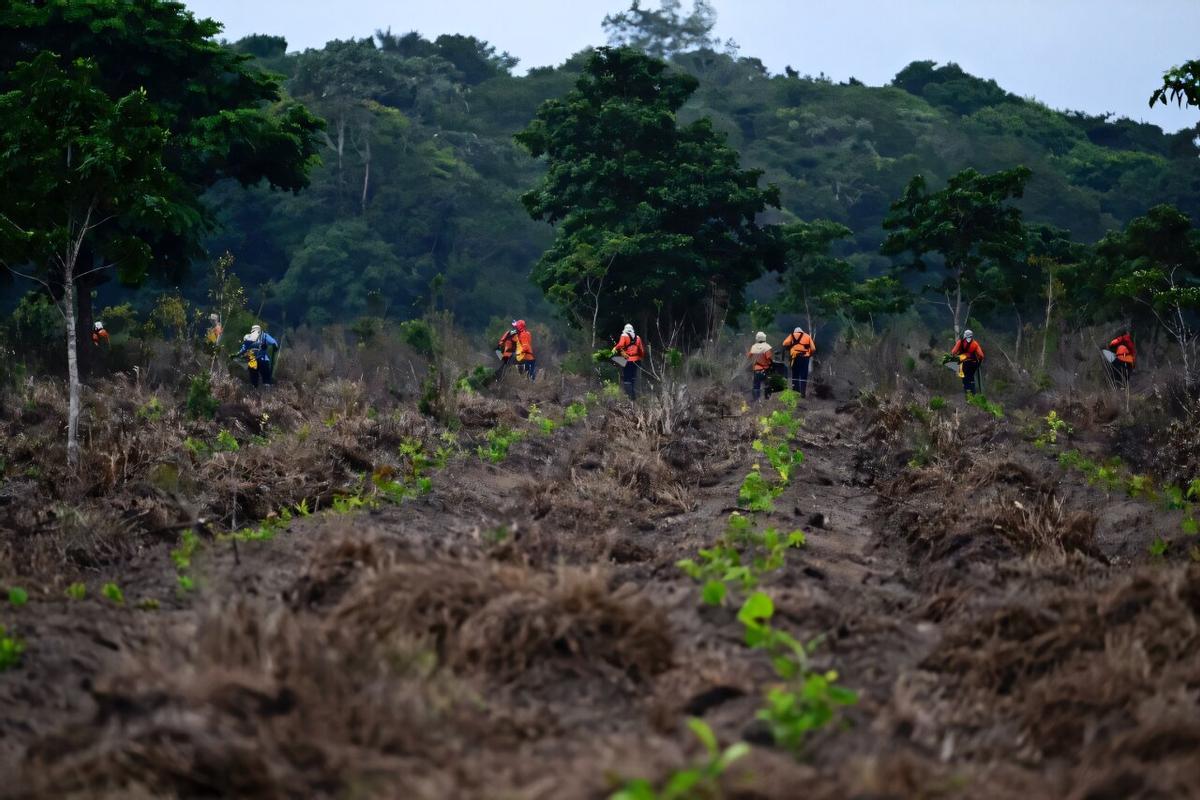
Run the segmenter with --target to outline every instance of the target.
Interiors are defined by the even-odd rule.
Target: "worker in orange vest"
[[[517,345],[517,337],[516,320],[512,320],[510,328],[500,338],[497,343],[496,352],[502,362],[496,373],[501,376],[506,372],[515,354]]]
[[[975,339],[972,331],[968,329],[964,331],[962,336],[951,351],[951,355],[957,358],[960,364],[960,371],[965,395],[974,395],[976,391],[976,375],[985,358],[983,349]]]
[[[626,362],[622,369],[622,384],[630,400],[636,400],[636,386],[637,372],[640,368],[639,363],[645,356],[645,350],[643,342],[636,333],[632,324],[626,324],[623,329],[621,337],[612,351],[612,355],[619,355],[625,358]]]
[[[1115,359],[1112,363],[1113,372],[1118,385],[1124,387],[1128,384],[1136,364],[1136,350],[1130,332],[1126,329],[1110,342],[1108,349],[1115,354]]]
[[[790,358],[791,388],[800,393],[801,397],[806,397],[807,386],[812,356],[815,354],[815,343],[811,336],[798,325],[792,333],[783,341],[782,346],[789,351]]]
[[[518,371],[527,376],[530,381],[535,381],[537,369],[531,334],[528,329],[524,320],[518,320],[513,324],[516,331],[515,346],[515,359],[518,366]]]
[[[773,351],[767,340],[766,332],[757,332],[754,343],[746,355],[751,362],[753,373],[753,383],[752,396],[756,402],[761,399],[763,391],[763,385],[770,373],[773,360]]]
[[[93,323],[92,339],[94,346],[110,345],[110,337],[102,321],[97,321]]]

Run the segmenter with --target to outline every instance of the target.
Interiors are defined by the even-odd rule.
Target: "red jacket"
[[[952,356],[965,355],[968,361],[972,361],[976,363],[982,363],[985,356],[982,348],[979,344],[977,340],[972,339],[969,343],[961,338],[955,345],[951,352]]]
[[[1132,366],[1136,361],[1136,350],[1132,339],[1130,335],[1126,333],[1114,339],[1110,342],[1109,349],[1116,353],[1117,359]]]

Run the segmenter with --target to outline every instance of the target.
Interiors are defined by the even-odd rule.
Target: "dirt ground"
[[[721,779],[726,798],[1155,798],[1200,796],[1200,563],[1149,557],[1148,546],[1179,514],[1095,488],[1029,443],[1013,423],[955,403],[922,424],[898,402],[826,392],[802,402],[798,443],[807,458],[764,522],[808,537],[762,585],[776,604],[775,623],[803,641],[819,638],[812,665],[835,670],[860,701],[793,753],[777,745],[756,715],[775,677],[766,654],[746,647],[735,606],[705,606],[696,583],[675,566],[719,538],[752,463],[759,413],[734,393],[711,389],[636,409],[614,398],[591,403],[586,418],[543,435],[527,417],[530,401],[556,420],[586,389],[563,384],[554,389],[508,386],[498,398],[475,398],[461,409],[463,448],[432,479],[432,492],[396,505],[295,517],[265,541],[204,540],[191,561],[196,589],[181,592],[171,553],[180,531],[160,532],[37,586],[48,566],[16,560],[35,528],[8,528],[8,570],[30,590],[28,605],[3,610],[0,621],[27,643],[22,663],[0,676],[0,797],[514,798],[531,800],[605,798],[633,776],[658,781],[702,755],[685,720],[705,719],[724,745],[742,739],[752,747]],[[528,431],[500,464],[475,455],[499,422]],[[338,465],[379,469],[347,433]],[[919,423],[933,444],[925,463],[914,462],[912,428]],[[127,601],[118,607],[97,591],[104,580],[119,581]],[[89,584],[86,599],[68,600],[62,585],[77,574]]]

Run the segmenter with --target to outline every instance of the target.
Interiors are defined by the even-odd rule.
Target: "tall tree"
[[[213,218],[199,199],[205,190],[221,180],[231,179],[248,186],[266,179],[272,186],[295,191],[305,186],[315,155],[320,122],[297,103],[282,102],[278,78],[248,65],[252,57],[223,46],[216,38],[222,27],[210,19],[198,19],[175,0],[37,0],[0,3],[0,92],[12,90],[8,78],[18,63],[31,60],[42,52],[53,52],[64,70],[80,59],[89,59],[98,69],[90,84],[115,100],[142,91],[170,137],[163,155],[164,165],[178,181],[172,201],[189,208],[190,224],[151,232],[144,229],[139,233],[153,248],[146,270],[172,276],[201,253],[200,243]],[[118,232],[99,230],[83,242],[80,256],[87,269],[79,284],[78,309],[81,336],[88,336],[92,318],[91,291],[110,274],[102,269],[100,239]],[[144,276],[125,270],[125,280],[137,280]]]
[[[932,253],[943,259],[942,278],[924,289],[942,295],[957,334],[970,314],[973,304],[984,297],[987,282],[983,273],[990,267],[1009,268],[1021,254],[1025,242],[1021,211],[1007,201],[1021,197],[1031,171],[1023,166],[987,175],[969,168],[951,177],[945,188],[931,193],[923,176],[918,175],[911,180],[883,223],[889,233],[882,246],[883,254],[895,256],[909,254],[912,259],[901,268],[906,271],[927,271],[925,256]]]
[[[1195,376],[1196,346],[1198,337],[1197,314],[1200,310],[1200,235],[1188,217],[1172,206],[1160,205],[1130,222],[1123,231],[1111,233],[1094,246],[1097,262],[1093,272],[1108,276],[1107,291],[1110,298],[1126,305],[1133,303],[1149,312],[1177,343],[1180,353],[1183,379],[1190,384]]]
[[[1174,101],[1180,106],[1200,107],[1200,60],[1191,60],[1164,72],[1162,86],[1155,90],[1149,100],[1150,107],[1160,103],[1164,105]]]
[[[151,271],[172,274],[201,252],[200,241],[213,219],[201,200],[202,191],[223,178],[249,185],[266,180],[276,187],[302,189],[315,156],[320,122],[300,106],[281,103],[277,79],[245,65],[248,59],[214,40],[221,26],[209,20],[196,20],[181,3],[153,0],[141,2],[45,0],[11,3],[0,8],[0,151],[0,180],[23,191],[2,193],[3,257],[9,268],[42,282],[59,302],[69,331],[67,352],[71,395],[68,444],[68,461],[78,463],[79,343],[91,324],[90,287],[113,267],[123,282],[136,283]]]
[[[659,10],[643,8],[640,0],[633,0],[626,11],[606,16],[602,23],[611,45],[632,47],[657,58],[666,58],[675,54],[705,48],[715,48],[718,42],[711,34],[716,22],[716,13],[709,0],[693,0],[692,12],[683,14],[681,0],[661,0]]]
[[[548,171],[538,187],[521,197],[530,215],[558,226],[555,242],[534,268],[534,280],[554,300],[587,293],[587,281],[595,279],[594,254],[604,254],[606,293],[617,300],[595,314],[598,322],[612,327],[632,318],[645,328],[652,319],[690,337],[703,335],[713,321],[705,309],[715,304],[738,314],[742,307],[744,287],[767,267],[781,267],[781,249],[773,232],[761,228],[755,219],[768,207],[779,205],[776,187],[759,188],[760,171],[739,169],[738,156],[704,118],[681,128],[675,114],[698,85],[694,77],[669,71],[666,64],[630,48],[599,48],[590,57],[574,89],[562,99],[545,102],[530,125],[515,138],[536,157],[545,157]]]

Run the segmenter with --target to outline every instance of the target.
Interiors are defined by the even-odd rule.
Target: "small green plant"
[[[947,403],[944,397],[936,395],[930,398],[928,405],[929,410],[933,412],[938,412],[946,408]]]
[[[487,446],[480,445],[477,449],[478,456],[494,464],[504,461],[512,445],[521,439],[523,435],[521,431],[508,428],[507,426],[500,425],[488,431],[485,437],[487,441]]]
[[[367,501],[363,497],[355,495],[340,495],[333,498],[331,505],[333,512],[339,514],[346,514],[351,513],[360,509],[367,505]]]
[[[295,511],[299,516],[304,517],[310,516],[311,512],[309,508],[307,499],[305,498],[294,506]]]
[[[968,396],[968,403],[973,406],[987,413],[997,420],[1003,419],[1005,417],[1003,408],[1000,404],[989,401],[983,394],[973,394]]]
[[[27,604],[28,600],[28,595],[27,591],[20,587],[10,587],[8,591],[8,601],[11,606],[19,608]]]
[[[24,642],[14,634],[9,635],[4,627],[0,625],[0,673],[18,665],[26,648]]]
[[[777,743],[795,752],[800,750],[807,735],[828,725],[835,717],[840,708],[856,704],[859,698],[855,692],[837,685],[838,675],[836,671],[830,670],[822,673],[809,672],[797,678],[792,686],[776,686],[768,691],[766,707],[758,712],[757,717],[768,724]]]
[[[1156,498],[1156,494],[1152,478],[1147,475],[1131,475],[1128,479],[1126,489],[1130,498],[1152,501]]]
[[[778,474],[782,483],[787,484],[790,480],[793,468],[802,464],[805,458],[801,451],[792,449],[786,441],[782,441],[776,444],[764,444],[763,440],[757,438],[752,445],[754,450],[765,455],[772,466]]]
[[[121,605],[125,604],[125,598],[122,590],[116,583],[108,582],[103,585],[101,589],[101,595],[114,604]]]
[[[228,431],[223,429],[217,434],[216,443],[213,449],[216,451],[231,452],[237,452],[240,448],[239,444],[235,437]]]
[[[536,403],[530,405],[529,412],[529,421],[534,424],[543,435],[550,435],[558,427],[558,423],[544,415],[539,407]]]
[[[1060,417],[1055,410],[1051,410],[1043,419],[1044,425],[1043,429],[1034,441],[1035,446],[1044,447],[1057,445],[1060,436],[1068,437],[1073,434],[1073,429],[1068,422]]]
[[[1169,547],[1169,543],[1160,536],[1157,536],[1149,546],[1149,552],[1152,557],[1162,559],[1168,551]]]
[[[183,572],[190,568],[192,559],[199,545],[199,539],[193,531],[189,529],[182,532],[179,545],[169,553],[177,571]]]
[[[703,762],[672,773],[661,788],[656,790],[651,782],[644,779],[638,779],[627,781],[621,790],[610,796],[610,800],[698,800],[702,798],[715,798],[720,796],[719,780],[731,764],[749,753],[749,745],[743,742],[737,742],[722,750],[710,726],[698,718],[688,718],[688,726],[705,747],[706,757]]]
[[[157,422],[164,416],[165,410],[161,402],[157,396],[152,396],[146,403],[138,408],[136,412],[136,416],[140,421],[149,422]]]
[[[574,425],[586,419],[588,415],[588,411],[586,403],[577,401],[568,405],[564,412],[564,423],[567,425]]]
[[[72,600],[79,601],[84,599],[87,591],[86,584],[80,582],[76,582],[69,585],[65,591],[65,595]]]
[[[210,446],[202,440],[189,436],[184,439],[183,444],[184,448],[194,457],[199,460],[207,458],[212,452]]]
[[[181,574],[177,576],[177,584],[180,591],[185,592],[192,592],[195,588],[195,583],[193,578],[187,575]]]
[[[137,603],[137,608],[141,610],[151,611],[160,609],[160,602],[154,598],[144,598]]]
[[[211,419],[215,416],[219,403],[212,394],[209,373],[202,372],[192,377],[189,386],[186,401],[186,407],[189,415],[195,419]]]
[[[769,512],[773,510],[775,497],[782,493],[783,487],[772,487],[762,475],[757,464],[752,467],[751,472],[746,475],[739,490],[739,506],[754,512]]]

